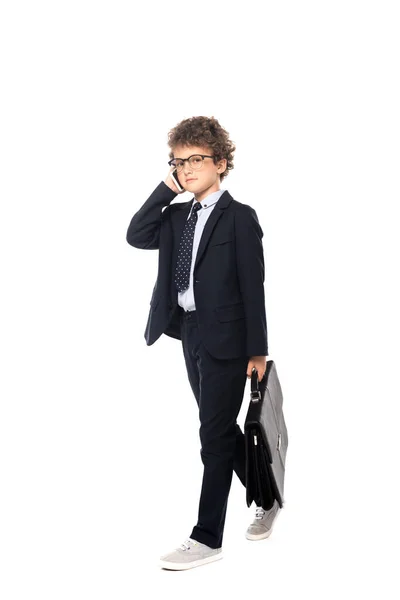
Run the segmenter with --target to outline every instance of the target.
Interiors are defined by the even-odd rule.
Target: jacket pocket
[[[214,240],[211,244],[210,242],[210,246],[217,246],[225,244],[229,242],[233,242],[233,238],[228,238],[230,239],[226,239],[215,241]]]
[[[244,306],[243,303],[235,304],[234,305],[217,307],[214,310],[216,314],[218,321],[223,322],[236,320],[245,318]]]

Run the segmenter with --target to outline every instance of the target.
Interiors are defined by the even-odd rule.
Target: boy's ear
[[[227,159],[222,159],[219,161],[218,168],[222,167],[224,169],[221,172],[221,173],[225,171],[227,166]]]

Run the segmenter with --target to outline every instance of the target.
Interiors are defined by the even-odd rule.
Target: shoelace
[[[186,550],[190,549],[190,545],[198,545],[198,543],[196,541],[189,538],[186,541],[181,544],[180,549],[185,550]]]
[[[262,519],[265,514],[265,512],[263,508],[261,507],[257,507],[256,509],[256,513],[255,518],[258,519]]]

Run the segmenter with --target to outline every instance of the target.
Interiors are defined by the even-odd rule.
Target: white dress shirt
[[[178,304],[186,311],[196,310],[193,289],[193,272],[198,248],[205,224],[213,209],[218,200],[225,190],[226,189],[221,189],[212,193],[211,193],[203,199],[200,203],[203,207],[197,213],[197,221],[195,227],[193,243],[192,258],[190,272],[189,285],[188,289],[182,292],[178,292]],[[191,209],[189,213],[188,219],[190,218],[193,206],[198,201],[194,197]]]

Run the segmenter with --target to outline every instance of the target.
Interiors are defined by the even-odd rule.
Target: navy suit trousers
[[[247,376],[248,356],[231,359],[219,359],[212,356],[200,341],[197,323],[196,311],[186,312],[179,306],[182,345],[189,381],[199,408],[200,427],[201,457],[204,467],[197,522],[192,531],[190,537],[213,548],[221,548],[222,544],[226,513],[233,472],[234,470],[245,487],[245,446],[244,435],[236,421],[242,404]]]

